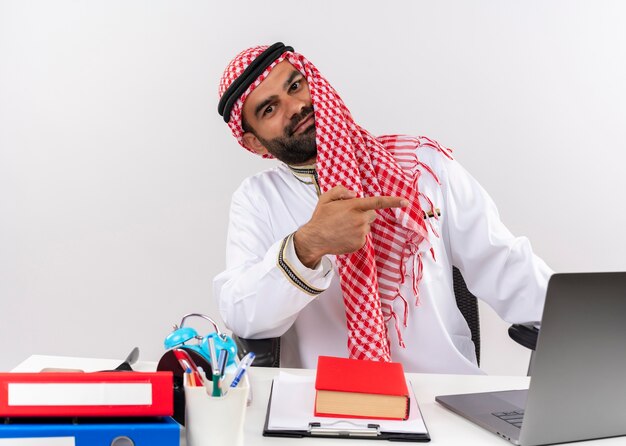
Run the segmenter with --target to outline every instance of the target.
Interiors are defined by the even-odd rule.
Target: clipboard
[[[427,442],[431,440],[419,408],[411,383],[408,381],[411,403],[409,420],[344,419],[325,417],[314,417],[313,412],[315,394],[314,381],[315,377],[309,376],[293,375],[282,371],[278,377],[273,380],[268,404],[263,432],[263,436],[270,437],[289,437],[293,438],[314,437],[362,439],[416,442]],[[288,394],[290,399],[284,399]],[[294,393],[298,398],[293,398]]]

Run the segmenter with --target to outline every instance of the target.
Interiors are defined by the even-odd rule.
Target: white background
[[[121,358],[137,344],[143,360],[157,360],[163,351],[162,340],[186,312],[203,312],[216,316],[210,281],[224,267],[224,244],[230,195],[245,176],[273,165],[240,149],[217,113],[217,84],[223,68],[236,53],[249,46],[284,41],[309,58],[339,91],[358,123],[374,133],[404,133],[429,136],[455,149],[455,155],[495,198],[504,220],[514,233],[529,236],[537,253],[557,271],[626,270],[624,135],[626,120],[626,3],[618,1],[385,1],[374,0],[260,1],[50,1],[0,0],[0,370],[9,369],[32,353]],[[506,325],[482,307],[483,369],[489,373],[525,374],[526,352],[507,339]],[[208,323],[194,324],[203,335],[209,332]]]

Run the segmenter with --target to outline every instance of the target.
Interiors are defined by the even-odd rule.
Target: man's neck
[[[291,171],[294,176],[302,183],[314,186],[316,190],[318,197],[321,193],[319,183],[316,170],[316,163],[308,164],[289,165],[285,164]]]
[[[312,158],[312,159],[306,161],[306,162],[298,164],[287,164],[288,167],[296,169],[315,169],[316,165],[316,158]]]

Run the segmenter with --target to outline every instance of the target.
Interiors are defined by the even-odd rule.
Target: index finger
[[[400,197],[382,196],[374,196],[372,197],[356,198],[356,208],[363,211],[379,209],[392,208],[399,208],[408,206],[409,202],[404,198]]]

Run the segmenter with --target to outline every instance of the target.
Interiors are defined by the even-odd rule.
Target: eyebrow
[[[255,109],[254,114],[258,117],[259,112],[262,110],[277,98],[277,95],[272,95],[261,102],[257,105]]]
[[[267,106],[272,102],[279,96],[273,95],[260,102],[256,107],[254,112],[255,116],[258,116],[259,112]],[[283,84],[283,89],[287,90],[291,84],[297,77],[301,75],[300,71],[294,70],[289,76]]]
[[[293,71],[292,71],[290,75],[284,83],[283,86],[284,89],[288,89],[293,81],[294,81],[296,77],[297,77],[302,74],[299,71],[295,70]]]

